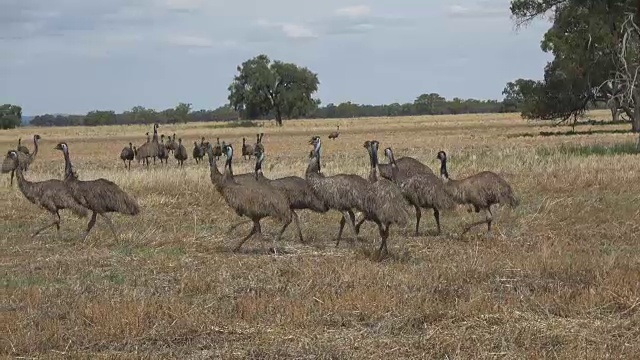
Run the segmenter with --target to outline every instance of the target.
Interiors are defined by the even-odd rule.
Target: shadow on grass
[[[607,146],[598,144],[588,145],[563,144],[558,147],[543,147],[535,149],[538,156],[551,156],[557,154],[561,154],[571,156],[606,156],[630,154],[637,154],[639,153],[636,142],[625,142]]]
[[[542,131],[538,133],[520,133],[507,135],[508,138],[527,137],[534,137],[567,136],[584,135],[607,134],[623,134],[632,133],[632,130],[618,129],[612,130],[597,130],[579,131],[575,131],[571,130],[563,132],[554,132]]]
[[[259,126],[256,122],[245,120],[241,120],[243,121],[234,121],[228,122],[221,124],[216,124],[216,123],[208,125],[203,126],[203,128],[214,128],[218,129],[225,128],[248,128],[259,127]]]

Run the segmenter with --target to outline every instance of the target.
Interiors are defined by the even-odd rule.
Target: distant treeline
[[[385,105],[364,105],[347,102],[336,105],[331,103],[325,106],[321,106],[304,118],[312,119],[317,118],[339,118],[430,115],[515,112],[519,111],[518,107],[509,101],[465,99],[455,98],[449,101],[435,93],[421,95],[412,103],[396,103]],[[164,123],[211,122],[247,119],[227,104],[213,110],[200,110],[192,111],[190,104],[181,103],[174,108],[159,111],[138,106],[122,113],[111,111],[100,110],[92,111],[84,115],[54,115],[48,114],[36,116],[31,120],[30,124],[36,126],[84,126],[115,125]],[[263,116],[256,119],[273,119],[273,116]]]

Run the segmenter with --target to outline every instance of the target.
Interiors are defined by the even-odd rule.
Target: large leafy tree
[[[317,75],[305,67],[300,67],[294,64],[277,61],[272,61],[265,55],[259,55],[254,58],[247,60],[237,67],[238,73],[228,88],[230,93],[228,99],[231,106],[245,117],[253,119],[263,116],[271,115],[275,116],[276,122],[281,127],[283,117],[291,118],[307,115],[316,109],[320,101],[311,97],[317,91],[319,83]]]
[[[541,45],[543,50],[554,54],[554,60],[545,67],[545,80],[541,82],[535,109],[534,118],[561,118],[566,119],[584,112],[588,105],[596,101],[606,101],[612,110],[615,120],[619,108],[632,120],[632,129],[640,133],[640,109],[636,109],[636,103],[640,104],[640,94],[637,74],[640,67],[640,29],[637,25],[640,14],[640,3],[636,0],[512,0],[510,10],[518,25],[523,25],[536,18],[549,14],[553,14],[553,25],[545,35]]]
[[[419,114],[429,114],[431,115],[440,113],[442,108],[446,105],[446,99],[437,93],[427,93],[419,95],[414,101],[414,105],[416,110]]]
[[[22,115],[22,109],[20,106],[9,104],[5,104],[0,106],[0,129],[11,129],[17,127],[21,125]]]

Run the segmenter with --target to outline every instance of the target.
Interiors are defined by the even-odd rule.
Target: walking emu
[[[370,161],[369,188],[365,196],[364,201],[365,214],[364,218],[375,222],[378,226],[381,239],[381,243],[378,253],[378,260],[382,257],[383,251],[388,254],[387,244],[387,240],[389,236],[389,229],[390,225],[395,224],[399,226],[405,226],[409,215],[406,209],[407,204],[400,189],[396,184],[389,180],[378,177],[378,141],[374,140],[364,142],[364,147],[368,150]]]
[[[237,183],[244,184],[250,184],[256,182],[271,186],[285,194],[289,203],[289,206],[292,211],[293,219],[297,229],[300,241],[305,242],[300,228],[298,215],[295,210],[300,210],[307,209],[317,213],[326,213],[329,209],[313,192],[306,180],[297,176],[290,176],[274,179],[270,179],[264,176],[262,169],[262,165],[265,158],[264,150],[262,146],[256,149],[255,155],[256,159],[256,163],[254,172],[245,174],[234,175],[234,179]],[[231,227],[229,231],[246,222],[246,220]]]
[[[22,168],[24,172],[26,172],[37,156],[39,147],[38,143],[41,138],[37,133],[33,138],[34,146],[34,153],[28,153],[28,148],[26,153],[19,150],[17,152],[18,159],[18,163]],[[12,186],[16,167],[13,160],[7,155],[5,159],[6,164],[4,164],[1,172],[3,173],[10,172],[10,186]],[[25,148],[24,146],[21,147]]]
[[[122,160],[124,164],[125,168],[127,168],[127,160],[128,162],[128,169],[130,170],[131,161],[134,160],[135,152],[132,143],[130,142],[128,147],[123,148],[121,152],[120,157]]]
[[[313,136],[309,142],[314,148],[313,155],[310,160],[305,173],[305,178],[314,193],[329,209],[333,209],[341,212],[344,217],[341,218],[339,232],[336,241],[338,247],[345,224],[348,223],[357,239],[355,229],[355,215],[353,209],[365,213],[366,211],[363,200],[368,190],[368,182],[363,178],[354,174],[338,174],[331,176],[325,176],[320,171],[320,161],[321,141],[319,136]]]
[[[462,236],[474,226],[486,223],[488,227],[487,233],[491,232],[492,217],[491,206],[494,204],[507,204],[514,208],[518,205],[519,201],[515,196],[511,187],[508,182],[498,175],[489,171],[485,171],[475,174],[463,179],[454,180],[449,178],[446,164],[447,160],[447,154],[443,151],[438,151],[437,158],[441,163],[440,173],[445,186],[445,190],[451,195],[454,201],[460,204],[471,204],[477,214],[481,210],[485,210],[485,220],[478,221],[467,225],[461,235]]]
[[[246,139],[247,138],[243,137],[242,151],[242,155],[245,160],[246,160],[248,156],[249,161],[254,153],[254,147],[246,144]]]
[[[53,221],[40,228],[33,233],[32,237],[37,236],[40,232],[54,225],[59,232],[61,218],[58,210],[68,209],[79,217],[86,217],[88,213],[87,209],[74,199],[68,188],[62,180],[53,179],[37,182],[30,182],[24,178],[23,170],[23,166],[19,164],[18,151],[12,150],[7,153],[7,158],[11,160],[15,169],[19,189],[25,197],[32,203],[48,211],[53,217]]]
[[[337,130],[333,132],[330,133],[328,137],[329,139],[334,140],[338,137],[340,133],[339,132],[339,125],[337,125]]]
[[[183,167],[183,163],[187,160],[188,156],[187,151],[185,147],[182,143],[182,139],[180,137],[178,140],[178,147],[174,153],[174,157],[178,162],[180,167]]]
[[[65,173],[64,182],[74,199],[84,207],[92,211],[92,215],[84,235],[84,241],[88,237],[89,233],[95,224],[98,213],[104,218],[117,241],[118,236],[111,220],[106,213],[115,212],[135,216],[141,211],[135,199],[122,190],[115,183],[103,178],[87,181],[83,181],[79,180],[73,168],[70,158],[68,146],[65,142],[61,142],[54,148],[63,152],[65,163]]]
[[[437,176],[432,173],[427,172],[415,167],[407,168],[401,170],[396,161],[391,148],[385,148],[385,154],[390,162],[389,167],[391,178],[400,188],[404,197],[415,208],[416,218],[415,235],[419,236],[419,228],[421,216],[421,209],[433,209],[437,230],[437,234],[441,234],[440,214],[440,210],[447,210],[452,209],[455,205],[453,200],[446,191],[442,182]],[[362,221],[356,227],[357,232]],[[405,162],[405,164],[410,164],[410,162]],[[404,159],[413,159],[405,157]]]
[[[262,235],[260,222],[262,218],[272,217],[283,224],[283,225],[276,239],[274,239],[274,252],[275,250],[275,245],[281,238],[283,233],[292,221],[292,212],[289,206],[286,196],[282,193],[272,188],[256,182],[252,184],[239,184],[235,182],[232,168],[233,148],[230,144],[225,146],[223,151],[227,157],[224,174],[220,174],[216,162],[212,147],[208,146],[207,153],[209,158],[211,182],[215,185],[216,189],[223,197],[228,205],[240,216],[245,216],[252,220],[253,226],[250,233],[239,242],[233,249],[234,252],[238,251],[244,242],[255,234]]]

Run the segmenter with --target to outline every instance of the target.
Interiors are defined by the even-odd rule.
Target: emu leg
[[[415,232],[415,236],[419,236],[419,225],[421,218],[421,208],[419,207],[420,206],[414,205],[416,216],[416,223]]]
[[[380,223],[378,223],[379,232],[381,237],[381,244],[378,250],[378,261],[380,261],[381,260],[383,255],[382,251],[384,250],[385,254],[389,253],[388,252],[387,246],[387,242],[386,242],[389,235],[389,225],[386,225],[386,230],[385,227]]]
[[[434,212],[433,212],[437,227],[437,235],[440,235],[441,233],[440,216],[439,210],[436,208],[434,208]]]
[[[32,235],[32,238],[36,236],[44,230],[55,225],[56,226],[58,231],[59,231],[60,227],[60,216],[58,211],[56,209],[56,213],[52,214],[54,216],[54,220],[52,222],[48,223],[44,226],[35,231]]]
[[[339,246],[339,241],[340,243],[342,233],[345,225],[345,223],[349,223],[349,226],[357,238],[357,235],[355,229],[355,216],[353,212],[354,211],[348,210],[346,211],[342,211],[343,217],[340,222],[340,227],[337,240],[336,241],[336,247]]]
[[[297,229],[298,235],[300,242],[304,243],[304,241],[300,226],[299,222],[299,218],[296,212],[292,210],[292,214],[295,225]]]
[[[468,232],[469,230],[475,226],[480,225],[486,223],[488,226],[490,232],[490,230],[492,219],[492,214],[490,208],[485,208],[485,218],[484,220],[480,220],[469,224],[464,228],[464,230],[460,236],[462,236]]]
[[[101,216],[105,219],[107,224],[112,232],[116,241],[120,240],[119,239],[117,233],[113,224],[110,218],[105,214],[101,214]]]
[[[346,221],[343,213],[343,217],[341,217],[339,230],[338,235],[336,241],[336,247],[338,246],[341,239],[341,238]]]
[[[233,225],[228,229],[227,234],[231,233],[234,230],[239,226],[246,223],[253,221],[251,220],[243,220]]]
[[[355,231],[356,235],[359,235],[361,225],[366,221],[366,219],[364,216],[355,226]]]
[[[92,216],[87,226],[83,239],[83,241],[86,241],[87,237],[88,237],[89,233],[94,226],[96,222],[97,213],[93,211]]]
[[[240,241],[237,246],[233,248],[233,252],[237,252],[246,240],[248,239],[255,234],[261,232],[259,220],[253,220],[252,218],[253,224],[253,226],[249,234]]]
[[[273,251],[276,256],[277,254],[277,243],[280,241],[283,234],[286,229],[291,223],[292,222],[292,218],[289,218],[284,224],[276,238],[274,239],[273,244]]]

